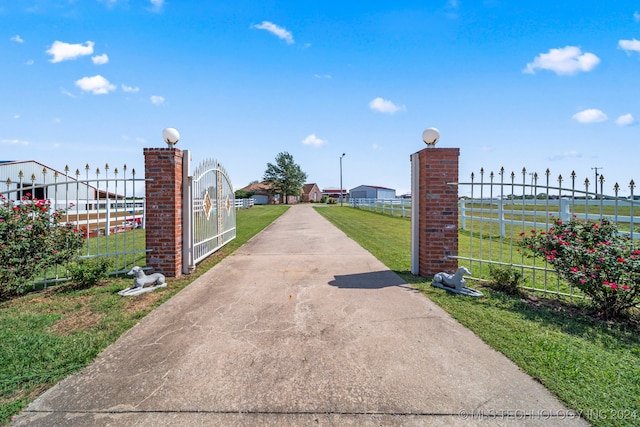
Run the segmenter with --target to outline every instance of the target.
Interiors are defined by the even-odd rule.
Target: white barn
[[[360,186],[353,188],[349,191],[349,195],[350,199],[396,199],[396,190],[394,189],[379,186],[365,185],[360,185]]]
[[[77,181],[75,171],[61,172],[34,160],[22,161],[0,161],[0,193],[8,198],[16,200],[24,196],[28,193],[38,199],[48,199],[61,201],[68,200],[72,201],[79,200],[96,200],[99,190],[85,182],[81,182],[83,177],[79,174]]]

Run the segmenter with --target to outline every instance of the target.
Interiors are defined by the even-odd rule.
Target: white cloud
[[[12,37],[11,36],[10,40],[17,43],[22,43],[25,41],[18,35],[16,35]]]
[[[53,56],[50,62],[55,63],[67,60],[75,59],[79,57],[93,54],[93,50],[94,42],[88,41],[84,44],[71,44],[59,41],[55,41],[52,45],[50,49],[45,52]]]
[[[63,88],[61,88],[61,93],[67,96],[72,98],[76,98],[76,96],[70,92]]]
[[[636,11],[633,15],[635,23],[636,22],[640,22],[640,12]]]
[[[451,19],[455,19],[458,18],[459,2],[458,0],[448,0],[446,6],[446,16]]]
[[[97,55],[92,57],[92,62],[97,65],[101,65],[106,64],[109,62],[109,59],[107,54],[103,54],[101,55]]]
[[[123,135],[122,138],[124,141],[129,142],[134,142],[140,144],[146,144],[147,142],[145,138],[139,137],[131,137],[127,135]]]
[[[583,154],[577,151],[573,150],[572,151],[568,151],[563,153],[557,153],[547,158],[550,160],[553,161],[558,161],[570,159],[581,158]]]
[[[157,12],[161,11],[164,5],[164,0],[149,0],[152,6],[152,10]]]
[[[382,151],[383,149],[383,147],[379,145],[374,143],[373,145],[372,143],[372,150],[375,151]]]
[[[150,97],[151,102],[155,105],[160,105],[164,103],[165,102],[165,98],[161,96],[154,95]]]
[[[316,147],[320,147],[328,143],[327,142],[327,141],[319,138],[314,134],[309,134],[302,142],[302,144],[306,145],[310,145]]]
[[[640,41],[635,39],[631,39],[633,40],[619,40],[618,45],[618,47],[628,53],[635,51],[636,52],[640,53]]]
[[[396,105],[392,102],[379,97],[376,98],[369,102],[369,108],[375,111],[381,112],[382,113],[393,114],[399,111],[404,111],[405,107]]]
[[[121,86],[123,91],[129,93],[137,93],[139,90],[139,88],[137,87],[128,86],[123,84]]]
[[[635,124],[636,122],[632,114],[628,113],[620,116],[616,119],[616,124],[620,126],[629,126]]]
[[[34,60],[29,60],[24,64],[28,65],[32,65],[34,64]]]
[[[257,25],[253,25],[253,28],[258,29],[265,30],[275,35],[286,42],[288,44],[295,44],[292,34],[284,28],[267,21],[263,21],[262,23]]]
[[[586,109],[573,115],[572,118],[580,123],[594,123],[603,122],[609,120],[605,113],[600,110],[596,109]]]
[[[19,119],[21,117],[20,114],[14,114],[13,117],[15,119]]]
[[[107,94],[112,91],[116,90],[116,86],[110,83],[107,79],[100,75],[89,77],[84,77],[76,81],[75,83],[81,90],[93,93],[94,95]]]
[[[314,78],[321,79],[330,79],[333,77],[329,74],[314,74]]]
[[[583,54],[580,48],[575,46],[567,46],[563,48],[550,49],[548,53],[542,53],[534,58],[534,62],[528,63],[523,73],[534,74],[537,69],[547,70],[552,71],[559,75],[571,75],[581,71],[586,72],[590,71],[598,65],[600,60],[595,54],[587,52]]]
[[[2,139],[4,140],[0,140],[0,143],[5,144],[18,145],[22,145],[26,146],[29,145],[29,142],[25,140],[11,139]]]

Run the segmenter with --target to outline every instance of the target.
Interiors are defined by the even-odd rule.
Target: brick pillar
[[[145,176],[147,180],[145,185],[146,209],[145,213],[146,231],[146,248],[151,251],[146,254],[146,265],[168,277],[177,277],[181,275],[182,269],[182,184],[183,154],[181,150],[174,148],[144,148],[145,164]]]
[[[419,167],[416,185],[418,189],[412,188],[413,197],[417,197],[417,214],[418,222],[416,231],[418,240],[416,245],[418,252],[417,260],[418,264],[418,275],[426,277],[432,277],[439,272],[454,273],[458,267],[457,259],[449,257],[458,255],[458,187],[447,183],[458,182],[459,158],[459,148],[426,148],[417,153]]]

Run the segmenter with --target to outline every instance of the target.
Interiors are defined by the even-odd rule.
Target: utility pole
[[[593,167],[590,169],[595,170],[595,180],[594,184],[595,188],[595,197],[597,200],[598,188],[598,176],[600,175],[598,172],[599,169],[603,169],[603,167]]]
[[[339,194],[340,201],[340,205],[343,206],[343,193],[342,174],[342,160],[346,153],[342,153],[342,155],[340,158],[340,196]]]

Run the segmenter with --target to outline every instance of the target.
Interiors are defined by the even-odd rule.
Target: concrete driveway
[[[307,205],[294,206],[256,237],[142,320],[82,372],[63,381],[34,401],[13,423],[17,426],[64,426],[317,425],[430,425],[585,425],[543,387],[410,286]]]

